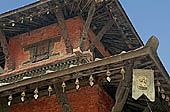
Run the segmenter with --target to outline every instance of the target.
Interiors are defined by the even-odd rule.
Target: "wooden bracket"
[[[128,97],[128,96],[130,89],[130,83],[132,80],[132,78],[133,64],[134,66],[133,61],[128,61],[128,62],[125,66],[125,72],[126,70],[125,77],[125,78],[121,80],[117,89],[116,94],[116,102],[113,108],[112,107],[112,112],[121,112],[123,109],[124,104],[125,104]]]
[[[71,112],[71,107],[68,100],[66,92],[63,92],[62,87],[61,88],[62,83],[56,83],[58,84],[53,84],[55,90],[54,90],[56,94],[57,99],[60,104],[62,108],[62,112]]]
[[[6,104],[8,104],[7,98],[3,97],[4,98],[0,98],[0,112],[10,112],[10,107]]]
[[[15,65],[14,61],[13,61],[9,51],[8,45],[4,32],[3,33],[2,29],[0,29],[0,42],[3,49],[3,53],[5,54],[5,59],[8,70],[9,71],[10,71],[15,69]]]
[[[90,27],[91,21],[92,23],[92,18],[95,12],[95,1],[93,0],[92,1],[88,14],[88,17],[87,17],[83,31],[81,36],[80,45],[79,46],[82,51],[86,50],[85,49],[85,44],[87,39],[88,31]]]
[[[69,36],[69,32],[68,34],[66,23],[64,19],[64,16],[60,5],[58,2],[59,5],[57,9],[56,10],[56,15],[59,25],[59,26],[61,29],[61,34],[64,39],[65,45],[66,45],[66,49],[67,53],[71,53],[72,55],[73,51],[73,49]]]

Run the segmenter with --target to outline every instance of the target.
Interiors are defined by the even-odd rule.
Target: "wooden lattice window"
[[[29,51],[30,53],[30,60],[26,62],[24,62],[24,64],[31,63],[29,62],[33,63],[47,59],[51,56],[52,56],[53,49],[54,45],[55,42],[59,42],[61,39],[60,35],[59,37],[58,35],[57,37],[44,40],[40,41],[36,43],[30,44],[26,46],[24,46],[24,51]]]

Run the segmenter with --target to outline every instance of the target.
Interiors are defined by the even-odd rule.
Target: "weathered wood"
[[[54,90],[56,94],[57,99],[61,106],[62,110],[62,112],[71,112],[71,108],[68,100],[66,92],[64,90],[64,94],[61,86],[63,84],[61,83],[56,83],[58,84],[53,84],[54,86]]]
[[[64,39],[65,45],[66,45],[66,49],[67,53],[73,53],[73,47],[72,47],[70,39],[69,34],[67,30],[66,21],[65,23],[64,17],[61,6],[59,5],[57,10],[56,8],[56,15],[60,29],[61,29],[61,34]]]
[[[9,71],[16,69],[15,68],[15,64],[10,54],[9,47],[8,49],[8,44],[4,33],[1,28],[0,30],[0,42],[3,49],[3,54],[4,52],[5,56],[6,65]]]
[[[33,4],[26,6],[22,8],[16,9],[7,13],[2,14],[0,15],[0,19],[14,14],[19,13],[20,13],[29,9],[39,6],[48,2],[53,1],[51,0],[43,0],[39,1]]]
[[[104,57],[107,57],[112,55],[106,50],[105,49],[103,43],[102,45],[102,41],[101,43],[100,41],[96,43],[95,46]],[[89,40],[92,41],[96,38],[96,35],[94,34],[95,33],[90,30],[88,31],[89,35]],[[81,20],[85,23],[83,19]]]
[[[130,83],[132,80],[132,73],[133,65],[133,61],[129,61],[127,64],[126,66],[125,64],[125,71],[126,71],[124,80],[121,80],[117,89],[116,94],[116,102],[113,108],[112,107],[112,112],[121,112],[123,110],[124,104],[125,104],[128,97],[128,96],[130,89]]]
[[[116,5],[120,11],[120,13],[124,16],[122,16],[127,23],[129,28],[130,28],[132,32],[135,36],[142,47],[144,45],[142,41],[139,36],[135,30],[135,29],[131,23],[128,17],[122,7],[119,1],[117,0],[113,0],[116,4]]]
[[[90,27],[91,21],[92,23],[92,18],[95,12],[95,1],[93,0],[92,1],[88,14],[88,17],[87,17],[85,25],[81,36],[80,45],[79,45],[81,50],[84,51],[85,49],[85,45],[87,38],[88,31]]]
[[[146,100],[147,101],[147,105],[143,111],[144,112],[170,112],[170,109],[167,103],[168,102],[164,102],[166,101],[159,99],[161,98],[157,98],[155,102],[153,103],[151,103]]]
[[[8,102],[7,98],[3,97],[4,98],[0,98],[0,112],[10,112],[10,107],[8,106]]]
[[[75,73],[82,71],[86,71],[93,68],[102,66],[106,66],[108,64],[116,63],[126,60],[139,57],[148,55],[150,52],[150,48],[146,47],[146,48],[139,49],[131,52],[119,55],[118,55],[108,58],[101,60],[86,64],[79,66],[66,69],[54,72],[55,73],[51,73],[44,75],[42,75],[37,77],[33,77],[29,79],[16,82],[8,85],[0,86],[0,92],[16,88],[30,84],[36,83],[50,79],[57,78],[65,76],[70,76],[70,80],[71,78],[72,77],[68,74]],[[88,76],[90,74],[84,74],[84,76]],[[1,75],[0,77],[2,77]]]
[[[103,36],[106,32],[107,31],[111,28],[113,24],[113,20],[112,19],[107,22],[107,23],[98,34],[96,37],[91,43],[88,48],[89,49],[93,50],[95,46],[95,44],[101,40]]]

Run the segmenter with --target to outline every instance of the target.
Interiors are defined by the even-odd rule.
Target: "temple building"
[[[0,112],[170,112],[170,79],[166,70],[161,62],[157,53],[159,42],[155,36],[152,36],[145,45],[143,43],[118,0],[41,0],[36,2],[8,12],[0,14],[0,100]]]

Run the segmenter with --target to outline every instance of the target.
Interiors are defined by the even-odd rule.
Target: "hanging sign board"
[[[144,94],[146,96],[147,96],[148,99],[153,102],[155,101],[155,93],[154,78],[154,72],[153,70],[143,69],[134,69],[133,72],[133,77],[132,92],[132,98],[134,98],[136,100],[141,96]]]

